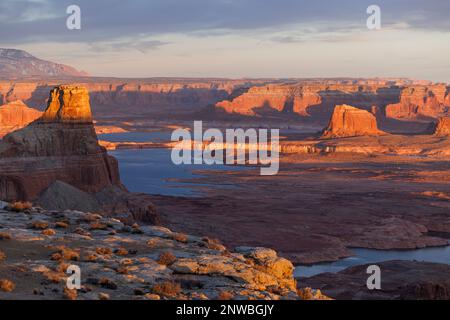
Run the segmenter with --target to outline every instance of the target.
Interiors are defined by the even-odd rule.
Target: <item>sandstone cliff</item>
[[[436,125],[435,132],[434,130],[434,135],[439,136],[450,136],[450,117],[443,117],[441,118],[440,118]]]
[[[363,110],[347,105],[340,105],[335,107],[334,111],[329,124],[322,134],[322,138],[336,138],[362,136],[373,136],[386,134],[378,129],[376,118],[373,114],[365,110]]]
[[[33,200],[54,181],[59,180],[67,183],[87,192],[98,192],[106,187],[114,185],[121,187],[118,170],[117,161],[108,155],[104,148],[99,145],[97,139],[92,122],[88,122],[90,115],[89,97],[85,89],[74,87],[63,86],[56,88],[51,92],[47,108],[43,116],[25,128],[6,135],[0,143],[0,198],[7,200]]]
[[[386,105],[386,117],[402,120],[423,120],[427,121],[447,115],[450,113],[450,99],[449,88],[445,84],[440,85],[410,86],[403,89],[400,95],[398,103]]]
[[[42,112],[32,108],[27,107],[22,101],[18,100],[19,101],[14,101],[0,107],[0,138],[1,138],[8,133],[24,127],[38,118],[42,115]]]

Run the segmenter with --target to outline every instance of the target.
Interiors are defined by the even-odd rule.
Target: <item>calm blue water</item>
[[[155,132],[133,132],[117,133],[103,134],[97,135],[99,139],[111,142],[163,142],[171,140],[171,131],[159,131]]]
[[[226,188],[234,187],[229,185],[217,185],[193,183],[186,183],[175,181],[177,179],[190,179],[202,177],[192,171],[199,170],[246,170],[247,168],[240,166],[212,165],[174,165],[171,159],[171,150],[167,149],[143,149],[139,150],[117,150],[109,153],[118,159],[121,177],[121,180],[130,191],[173,196],[195,196],[200,195],[197,187]]]
[[[295,272],[295,277],[310,277],[322,273],[328,272],[335,273],[343,270],[349,267],[366,264],[394,260],[401,260],[433,262],[438,263],[450,264],[450,246],[442,247],[408,250],[381,250],[359,249],[351,249],[355,256],[330,263],[320,264],[309,266],[297,266]]]

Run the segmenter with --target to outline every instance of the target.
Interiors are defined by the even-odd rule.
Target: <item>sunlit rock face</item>
[[[450,99],[449,88],[445,85],[431,85],[429,86],[412,86],[404,88],[401,93],[399,103],[391,104],[386,106],[386,117],[401,120],[423,120],[436,119],[449,114],[450,106]]]
[[[378,129],[377,124],[376,117],[370,112],[347,105],[340,105],[335,107],[332,117],[328,126],[323,133],[322,138],[336,138],[362,136],[376,136],[385,134],[384,132]]]
[[[40,117],[43,113],[35,109],[30,108],[23,103],[22,101],[18,100],[6,104],[0,107],[0,138],[9,133],[16,130],[22,128]]]
[[[92,123],[92,117],[88,91],[85,87],[71,86],[60,86],[53,89],[50,93],[50,95],[47,108],[40,121],[47,122],[76,123]]]
[[[444,117],[440,118],[436,126],[435,130],[434,135],[439,136],[450,136],[450,117]]]
[[[0,143],[0,199],[7,200],[32,200],[57,180],[70,184],[83,191],[91,193],[98,192],[109,186],[121,186],[117,162],[114,157],[109,156],[104,148],[99,145],[92,121],[88,91],[84,88],[73,86],[59,86],[51,91],[47,108],[42,117],[26,127],[6,135]]]

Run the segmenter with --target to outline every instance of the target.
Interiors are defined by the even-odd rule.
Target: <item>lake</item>
[[[185,165],[177,166],[171,162],[171,149],[142,149],[140,150],[118,150],[109,153],[118,159],[122,181],[130,191],[173,196],[193,197],[201,195],[199,187],[218,188],[229,188],[234,186],[215,184],[201,184],[193,182],[180,182],[175,180],[185,180],[202,177],[195,170],[245,170],[249,167],[220,165]],[[295,272],[296,277],[308,277],[327,272],[338,272],[352,266],[394,260],[414,260],[450,264],[450,246],[443,247],[408,250],[385,250],[351,249],[355,256],[330,263],[326,263],[309,266],[297,266]],[[170,140],[171,132],[129,132],[99,135],[101,139],[114,142],[134,141],[139,142],[158,142]]]

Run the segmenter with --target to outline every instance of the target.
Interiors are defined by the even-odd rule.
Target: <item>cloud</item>
[[[73,4],[74,0],[2,0],[0,4],[0,39],[6,43],[17,44],[41,41],[100,42],[113,42],[117,39],[138,36],[152,38],[169,33],[207,35],[219,32],[224,33],[243,32],[282,28],[289,25],[314,26],[318,24],[324,25],[331,30],[336,29],[341,30],[347,26],[356,25],[365,28],[367,6],[373,3],[373,0],[318,0],[314,1],[304,0],[131,0],[125,2],[117,0],[79,0],[75,2],[81,7],[82,17],[82,31],[68,31],[65,26],[67,6]],[[444,31],[450,31],[450,20],[446,17],[450,9],[450,1],[446,0],[377,0],[382,10],[382,17],[384,26],[406,25],[413,29]],[[158,47],[158,43],[135,44],[137,50],[145,50]],[[288,35],[278,40],[287,42],[292,41],[303,41],[301,36]],[[318,28],[315,33],[326,33],[325,28]]]
[[[157,40],[152,40],[130,39],[121,39],[123,40],[118,40],[107,42],[103,42],[89,43],[91,50],[99,52],[100,51],[114,51],[114,52],[127,50],[132,49],[136,50],[142,53],[147,53],[148,51],[155,50],[162,46],[169,44],[169,42],[165,42]]]

